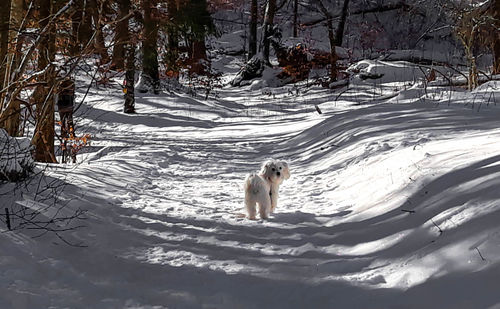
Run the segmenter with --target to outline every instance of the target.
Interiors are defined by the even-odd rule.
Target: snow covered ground
[[[500,308],[499,278],[500,272],[500,82],[488,82],[473,92],[423,84],[405,76],[380,81],[354,79],[348,89],[334,92],[314,87],[297,89],[292,86],[264,89],[253,86],[219,89],[217,98],[205,100],[181,92],[139,96],[136,115],[123,115],[120,89],[112,88],[93,89],[80,111],[78,133],[92,133],[93,144],[78,158],[81,164],[49,167],[46,178],[59,179],[66,185],[61,195],[65,213],[78,208],[87,210],[85,227],[63,233],[66,240],[86,247],[70,247],[51,234],[33,239],[34,231],[0,232],[0,308],[496,308]],[[281,186],[278,209],[269,221],[253,221],[243,218],[243,181],[246,174],[258,170],[261,163],[269,157],[289,160],[292,177]],[[18,189],[15,196],[0,195],[0,201],[37,207],[28,189]],[[4,193],[13,185],[3,185]],[[318,115],[315,105],[324,113]]]

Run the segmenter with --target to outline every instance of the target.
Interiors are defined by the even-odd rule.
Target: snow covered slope
[[[384,83],[356,80],[341,94],[318,88],[301,88],[299,93],[291,86],[278,89],[223,88],[216,99],[202,100],[181,93],[139,96],[135,115],[123,115],[119,89],[93,89],[81,112],[79,132],[93,134],[93,145],[80,157],[81,165],[49,167],[48,176],[66,183],[61,198],[67,205],[63,211],[80,208],[88,210],[85,227],[63,234],[67,241],[87,246],[83,248],[70,247],[51,235],[35,239],[29,230],[0,233],[0,308],[500,308],[499,278],[500,274],[500,106],[500,83],[489,82],[472,93],[454,89],[423,86],[412,81]],[[278,209],[268,222],[243,219],[243,179],[269,157],[289,160],[292,177],[282,185]],[[36,205],[28,191],[14,196],[0,196],[2,202]],[[316,113],[315,104],[324,112]]]

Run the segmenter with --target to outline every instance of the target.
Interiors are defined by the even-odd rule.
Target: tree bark
[[[7,25],[9,30],[8,32],[3,32],[2,37],[7,35],[7,47],[5,61],[5,66],[2,65],[3,81],[3,86],[7,86],[9,83],[11,73],[16,67],[20,57],[16,52],[20,46],[21,40],[19,32],[18,32],[24,15],[23,0],[13,0],[11,1],[7,1],[10,5],[10,12],[9,21]],[[0,125],[2,127],[7,131],[10,136],[18,136],[19,132],[20,118],[21,114],[20,101],[14,98],[8,107],[4,106],[10,98],[2,95],[2,109],[0,110],[8,109],[3,112],[7,117]]]
[[[294,5],[293,22],[293,36],[295,39],[298,35],[298,10],[299,2],[298,0],[294,0]]]
[[[112,65],[115,69],[120,70],[125,69],[125,48],[129,41],[129,19],[124,17],[129,13],[131,4],[129,0],[119,0],[118,7],[118,22],[116,23],[115,30],[114,44],[113,48]]]
[[[153,0],[143,0],[144,22],[144,30],[143,53],[143,59],[142,63],[143,67],[143,71],[142,73],[151,83],[154,91],[156,94],[159,90],[159,80],[158,57],[157,45],[158,33],[158,24],[156,19],[153,15]]]
[[[338,57],[336,53],[336,48],[337,44],[336,37],[333,26],[333,17],[325,6],[321,0],[317,1],[320,11],[322,12],[326,19],[328,34],[330,45],[330,81],[332,82],[337,80],[337,76],[338,72],[337,63]]]
[[[103,22],[101,19],[105,12],[103,12],[106,8],[106,1],[100,6],[98,0],[87,0],[88,2],[89,13],[92,18],[95,29],[93,30],[96,32],[94,44],[97,54],[99,54],[101,59],[101,64],[109,63],[110,59],[107,48],[105,44],[104,34],[102,30],[103,30]]]
[[[258,13],[258,1],[256,0],[251,0],[251,16],[250,20],[249,39],[249,46],[248,59],[246,60],[250,60],[253,56],[255,56],[257,52],[257,35]]]
[[[496,36],[494,37],[493,52],[494,61],[493,66],[493,73],[496,74],[500,74],[500,31],[496,31]],[[495,21],[494,25],[496,29],[500,29],[500,1],[496,0],[494,5],[493,8],[493,14],[492,14]]]
[[[341,17],[337,28],[335,38],[335,42],[336,46],[342,46],[343,38],[345,27],[347,16],[349,4],[350,0],[344,0]]]
[[[126,70],[125,79],[124,112],[127,113],[135,113],[135,46],[129,39],[129,43],[125,45]]]
[[[261,46],[262,54],[262,59],[267,66],[271,66],[270,59],[269,61],[270,53],[270,41],[272,33],[274,22],[274,18],[276,10],[276,0],[268,0],[265,11],[263,28],[262,39],[262,48]]]
[[[71,48],[70,50],[73,56],[74,56],[81,52],[88,43],[92,35],[92,18],[89,7],[90,5],[88,1],[75,1],[75,12],[72,18],[72,37]]]
[[[6,58],[8,52],[9,34],[9,26],[11,6],[11,0],[3,0],[0,4],[0,85],[2,89],[5,86],[4,81],[5,78]]]
[[[179,35],[177,21],[178,5],[175,0],[167,0],[167,41],[166,64],[167,72],[168,76],[176,78],[179,76],[179,68],[177,63],[179,56]]]
[[[35,160],[39,162],[56,163],[54,148],[54,138],[55,132],[54,127],[55,121],[54,117],[55,107],[53,94],[55,87],[55,72],[53,63],[55,59],[56,46],[55,45],[55,25],[50,25],[50,29],[44,36],[39,47],[38,70],[48,69],[43,77],[46,84],[41,86],[37,87],[33,96],[36,103],[36,122],[34,135],[32,141],[35,147]],[[40,29],[46,27],[52,14],[55,10],[55,0],[40,0]]]

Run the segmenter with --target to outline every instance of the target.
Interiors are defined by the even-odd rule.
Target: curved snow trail
[[[470,308],[470,294],[454,292],[458,289],[474,290],[474,308],[487,308],[499,302],[494,284],[500,272],[499,210],[500,160],[497,151],[500,132],[497,128],[499,108],[492,106],[484,113],[473,113],[461,106],[442,106],[436,109],[433,103],[385,104],[362,108],[331,102],[335,95],[319,90],[303,97],[290,96],[283,89],[268,97],[247,90],[223,89],[221,100],[201,101],[185,95],[143,96],[137,100],[137,115],[121,114],[121,101],[105,92],[94,95],[80,127],[94,134],[93,144],[66,180],[69,186],[65,193],[72,206],[89,210],[88,227],[71,233],[68,239],[82,241],[89,247],[81,249],[41,242],[25,237],[11,240],[6,251],[23,258],[24,269],[15,270],[18,279],[10,285],[0,285],[1,305],[17,304],[13,308],[422,308]],[[251,221],[243,218],[243,179],[270,156],[290,161],[292,178],[282,184],[277,212],[267,221]],[[5,274],[10,266],[17,269],[17,261],[7,256],[0,263]],[[314,104],[322,101],[323,116],[315,113]],[[488,258],[485,263],[475,248]],[[440,236],[437,226],[445,230]]]

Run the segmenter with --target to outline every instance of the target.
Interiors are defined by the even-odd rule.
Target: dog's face
[[[267,179],[271,182],[275,183],[280,184],[285,180],[289,178],[290,176],[288,165],[285,161],[280,161],[270,160],[265,162],[262,168],[260,173]]]
[[[282,178],[285,180],[289,179],[290,177],[289,167],[286,161],[279,161],[275,164],[277,164],[278,169],[281,173],[282,174]]]

